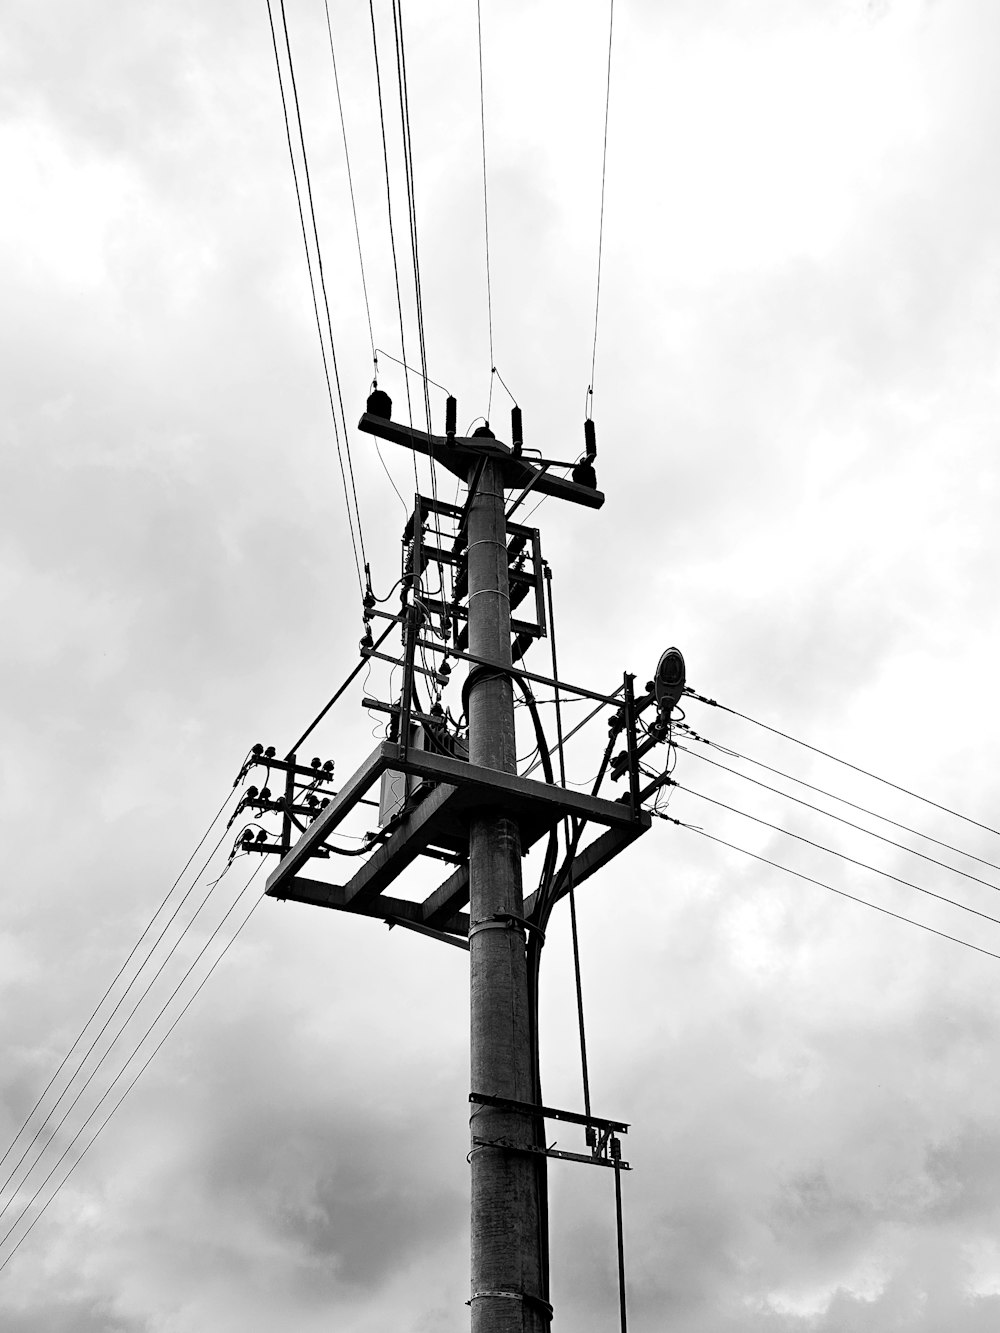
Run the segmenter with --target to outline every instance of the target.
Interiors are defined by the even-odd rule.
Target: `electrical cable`
[[[418,369],[410,366],[403,361],[380,348],[375,349],[376,356],[383,356],[400,366],[411,373],[419,375],[423,373]],[[447,395],[449,391],[446,387],[427,376],[423,377],[427,379],[427,383],[439,389]]]
[[[602,710],[606,705],[602,702],[595,707],[592,711],[565,734],[564,743],[578,732]],[[522,776],[529,776],[542,762],[541,758],[529,767]],[[611,697],[615,697],[620,694],[623,687],[619,686],[613,693]],[[569,702],[579,702],[582,700],[574,700]]]
[[[590,382],[588,396],[592,407],[596,362],[603,240],[606,180],[607,152],[611,79],[614,0],[610,0],[606,97],[602,160],[601,193],[596,287],[594,333]]]
[[[333,368],[344,438],[344,448],[353,499],[362,562],[367,570],[368,564],[363,535],[363,527],[354,474],[349,433],[345,411],[329,302],[318,226],[315,209],[307,151],[284,0],[280,0],[283,27],[299,137],[316,257],[330,346],[331,361]],[[335,434],[336,430],[336,415],[334,414]]]
[[[57,1109],[74,1086],[74,1082],[138,980],[162,940],[189,898],[226,836],[225,829],[171,915],[146,953],[133,976],[77,1064],[66,1083],[0,1188],[1,1198],[30,1152],[41,1137]],[[159,976],[163,968],[215,889],[217,880],[178,938],[141,995],[135,1006],[93,1068],[71,1103],[29,1166],[20,1185],[15,1186],[15,1193],[0,1209],[0,1218],[5,1213],[26,1179],[114,1047],[119,1037]]]
[[[983,830],[1000,836],[1000,831],[935,801],[806,742],[717,701],[706,697],[686,687],[684,693],[702,703],[722,710],[791,742],[831,760],[861,774]]]
[[[696,833],[705,838],[800,879],[883,914],[970,949],[978,953],[1000,960],[1000,953],[989,950],[849,893],[728,841],[703,829],[659,812],[653,811],[660,818]]]
[[[364,558],[363,538],[360,529],[360,513],[358,509],[356,491],[354,497],[358,528],[357,538],[355,534],[355,516],[352,512],[347,479],[340,442],[340,434],[319,308],[314,274],[305,221],[305,216],[292,143],[289,113],[279,55],[271,1],[266,0],[287,139],[311,291],[332,420],[337,454],[341,474],[350,535],[361,593],[364,594],[364,581],[362,575],[362,565]],[[330,325],[331,351],[334,355],[334,368],[336,377],[336,363],[332,340],[332,323],[329,319],[329,308],[327,307],[328,321]],[[301,118],[299,124],[303,155],[305,151],[304,138],[301,133]],[[313,224],[318,248],[318,234],[313,213]],[[286,43],[291,57],[286,24],[285,29]],[[322,267],[320,257],[317,251],[320,274],[322,279]],[[346,423],[345,419],[345,443],[349,451],[349,442],[346,437]],[[284,19],[284,0],[281,0],[282,14]],[[294,91],[294,75],[290,69]],[[343,406],[341,398],[341,413],[343,417]],[[306,176],[308,181],[308,170],[306,166]],[[353,468],[351,471],[353,489]],[[359,557],[359,544],[362,552]]]
[[[388,224],[393,265],[402,352],[402,363],[405,367],[408,361],[406,349],[404,319],[397,251],[394,230],[391,193],[391,177],[389,165],[387,139],[374,7],[374,0],[369,0],[374,59],[382,143],[386,189]],[[412,404],[409,383],[409,374],[405,371],[404,376],[409,424],[412,429]],[[420,489],[416,452],[411,451],[416,489]]]
[[[749,756],[701,736],[686,725],[683,729],[689,739],[717,750],[721,753],[763,769],[814,792],[924,840],[1000,872],[1000,865],[967,850],[953,845],[829,791]]]
[[[286,761],[296,752],[302,744],[311,734],[357,676],[364,668],[366,664],[370,664],[370,657],[366,654],[350,673],[328,702],[321,710],[298,739],[290,748],[286,756]],[[375,642],[371,651],[377,650],[396,626],[397,621],[391,621],[383,633]]]
[[[574,968],[582,1078],[585,1113],[589,1116],[591,1112],[589,1073],[585,1027],[579,941],[574,885],[572,875],[572,858],[579,834],[571,840],[570,821],[568,817],[563,820],[567,854],[568,892],[570,911],[572,945]],[[561,786],[567,787],[560,693],[558,681],[558,665],[551,568],[545,561],[541,571],[545,580],[550,634],[552,678],[554,682],[557,741]]]
[[[824,815],[846,826],[949,871],[1000,893],[1000,886],[992,883],[948,863],[943,862],[924,853],[813,804],[718,762],[683,745],[676,747],[699,760],[745,780],[765,790],[783,797],[805,808]]]
[[[58,1194],[149,1065],[202,989],[260,904],[266,893],[261,893],[232,936],[212,963],[207,972],[143,1064],[132,1079],[61,1181],[0,1265],[0,1273],[5,1268],[35,1225]],[[215,936],[263,866],[262,860],[231,906],[140,1040],[129,1059],[74,1136],[49,1174],[35,1192],[12,1226],[0,1241],[1,1247],[7,1240],[66,1156],[139,1050],[146,1038],[158,1022]]]
[[[428,434],[432,434],[432,424],[428,377],[424,311],[420,265],[411,124],[408,91],[402,6],[399,0],[392,1],[397,58],[397,74],[399,87],[401,123],[408,208],[418,334],[426,427]],[[429,452],[428,458],[432,497],[436,507],[438,503],[437,464],[433,452]]]
[[[233,798],[230,791],[175,879],[140,934],[106,990],[95,1006],[19,1129],[0,1159],[0,1167],[5,1162],[41,1104],[66,1065],[105,1002],[128,967],[156,919],[164,909],[195,858]],[[213,855],[221,842],[221,838],[209,858]]]
[[[838,857],[848,863],[877,874],[894,882],[995,924],[1000,925],[1000,919],[904,879],[893,874],[818,843],[801,835],[692,789],[671,779],[669,785],[694,796],[819,850]]]
[[[488,320],[490,373],[487,420],[491,412],[493,384],[493,376],[497,374],[494,357],[489,227],[488,213],[487,160],[486,141],[482,30],[481,11],[481,0],[477,0],[477,22],[482,154],[483,172],[483,193]]]
[[[344,150],[346,167],[356,238],[360,272],[373,359],[373,363],[377,366],[377,358],[366,278],[359,224],[348,144],[342,98],[336,59],[329,5],[329,0],[324,0],[325,13],[338,107]]]

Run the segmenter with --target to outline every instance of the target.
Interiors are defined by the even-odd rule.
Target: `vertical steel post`
[[[524,1102],[535,1102],[524,929],[504,916],[523,917],[520,834],[516,821],[495,808],[475,812],[470,829],[471,1090]],[[471,1154],[471,1327],[474,1333],[548,1333],[549,1315],[543,1284],[543,1227],[536,1159],[526,1149],[534,1144],[534,1119],[528,1114],[474,1105],[470,1127],[475,1140]],[[510,609],[504,492],[499,464],[486,456],[483,463],[468,516],[468,616],[470,652],[504,668],[511,666]],[[511,773],[516,771],[513,695],[510,675],[481,666],[470,671],[468,705],[471,763]]]

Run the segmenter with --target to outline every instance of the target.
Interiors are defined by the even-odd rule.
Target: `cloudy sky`
[[[631,1122],[624,1187],[632,1328],[690,1333],[981,1333],[1000,1320],[1000,1020],[999,839],[995,687],[1000,296],[999,9],[987,0],[620,0],[616,6],[600,325],[594,397],[606,507],[599,515],[549,501],[536,514],[555,581],[564,676],[607,689],[678,643],[699,692],[978,821],[961,821],[721,710],[690,704],[689,724],[741,760],[686,741],[670,813],[707,833],[662,823],[579,895],[594,1111]],[[187,0],[169,6],[8,2],[0,42],[2,377],[3,790],[7,848],[0,933],[0,1152],[7,1146],[222,803],[252,742],[287,747],[356,662],[359,598],[294,195],[266,6]],[[217,925],[222,925],[166,1015],[176,1013],[260,892],[245,857],[222,879],[52,1142],[46,1129],[0,1196],[0,1315],[11,1333],[451,1332],[468,1326],[467,955],[381,925],[266,899],[38,1225],[13,1248],[165,1029],[155,1028],[59,1166],[57,1161]],[[574,457],[591,369],[608,10],[605,2],[482,4],[495,362],[523,409],[527,443]],[[475,5],[406,6],[407,60],[429,374],[459,397],[460,428],[488,410],[489,374]],[[346,411],[355,420],[371,381],[371,351],[323,4],[286,0]],[[400,355],[367,5],[330,2],[375,343]],[[613,1189],[605,1173],[552,1163],[553,1296],[559,1327],[593,1333],[616,1325]],[[581,1104],[566,914],[555,916],[543,972],[543,1075],[548,1103]],[[364,537],[379,596],[396,580],[403,509],[368,437],[351,440]],[[373,743],[358,684],[315,739],[348,775]],[[397,241],[406,233],[389,4],[377,0]],[[864,835],[705,762],[708,756],[965,872]],[[968,949],[750,858],[748,851],[978,947]],[[761,763],[898,822],[895,828],[760,769]],[[414,491],[411,461],[386,445],[383,459],[406,500]],[[226,840],[177,920],[186,922],[225,863]],[[381,380],[405,415],[402,373],[383,357]],[[408,347],[415,350],[412,291],[400,245]],[[178,888],[184,893],[223,830],[219,824]],[[40,1124],[37,1116],[0,1169],[5,1178]],[[581,744],[572,776],[583,781],[594,751]],[[135,987],[103,1040],[131,1013]]]

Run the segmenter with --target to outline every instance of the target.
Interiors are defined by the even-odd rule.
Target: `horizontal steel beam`
[[[640,811],[640,820],[632,827],[625,829],[610,829],[602,834],[575,856],[568,870],[563,872],[557,879],[552,901],[557,902],[568,893],[571,885],[579,885],[599,870],[651,827],[651,817],[646,811]],[[526,917],[531,918],[537,904],[537,890],[526,898],[524,906]]]
[[[454,442],[365,412],[358,423],[361,431],[403,446],[433,458],[454,475],[466,482],[481,458],[488,457],[499,463],[504,486],[511,489],[530,486],[533,492],[564,499],[595,509],[603,507],[605,497],[602,492],[550,474],[522,455],[515,457],[507,445],[488,437],[456,437]]]
[[[648,815],[633,819],[628,805],[477,765],[427,751],[406,750],[405,758],[400,755],[400,747],[392,742],[384,742],[382,748],[389,768],[461,787],[472,799],[465,802],[470,806],[498,802],[512,808],[545,808],[557,815],[572,815],[612,827],[623,828],[649,827]]]
[[[297,875],[283,886],[281,897],[289,900],[370,917],[384,921],[391,918],[395,924],[425,928],[421,919],[422,905],[410,901],[381,895],[374,902],[367,904],[349,900],[344,886]],[[466,913],[457,913],[437,928],[441,933],[467,939],[469,919]]]

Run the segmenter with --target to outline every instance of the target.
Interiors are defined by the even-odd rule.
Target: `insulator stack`
[[[522,413],[520,407],[516,405],[512,408],[511,415],[511,430],[512,448],[515,456],[521,456],[523,449],[523,434]]]

